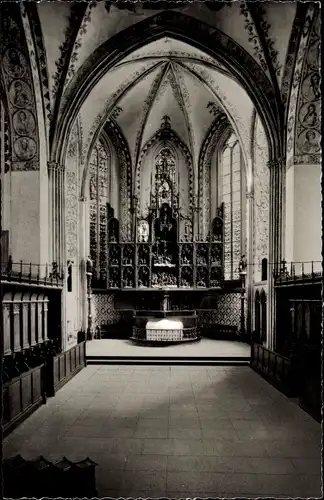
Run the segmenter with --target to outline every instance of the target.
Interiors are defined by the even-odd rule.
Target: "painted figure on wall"
[[[307,109],[306,113],[302,119],[302,124],[307,127],[314,127],[317,125],[318,121],[318,116],[315,105],[310,103],[307,107]]]
[[[27,84],[23,81],[21,80],[17,80],[12,83],[9,93],[12,104],[17,107],[21,108],[25,107],[29,105],[31,100],[31,94],[30,89]]]
[[[310,88],[312,91],[316,100],[320,99],[321,94],[320,87],[320,74],[318,73],[313,73],[310,77]]]
[[[18,139],[17,139],[14,145],[14,151],[17,157],[21,160],[22,160],[26,161],[31,159],[35,156],[36,150],[36,144],[34,140],[28,137],[22,137]]]
[[[35,129],[35,121],[33,116],[31,112],[27,110],[20,110],[15,113],[13,117],[13,125],[16,132],[20,135],[28,135],[33,133]]]
[[[315,153],[319,152],[320,148],[319,139],[318,134],[313,130],[307,130],[305,134],[305,139],[306,139],[303,145],[303,150],[307,153]]]
[[[24,73],[25,67],[25,61],[23,56],[20,52],[13,48],[9,48],[6,52],[3,59],[3,66],[5,70],[11,77],[16,78],[20,78]]]

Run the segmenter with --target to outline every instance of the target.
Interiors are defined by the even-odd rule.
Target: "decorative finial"
[[[163,115],[162,121],[161,128],[170,128],[171,126],[170,121],[171,121],[169,116],[165,115],[164,117]]]

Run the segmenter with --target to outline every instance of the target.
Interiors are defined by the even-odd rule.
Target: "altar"
[[[169,295],[168,290],[160,290],[161,294],[160,307],[158,310],[151,309],[145,310],[135,310],[133,317],[133,326],[131,340],[139,342],[161,343],[185,342],[197,340],[200,338],[197,332],[197,315],[195,310],[186,310],[172,309],[172,305],[169,299]]]
[[[204,234],[200,232],[197,224],[199,208],[195,196],[185,201],[182,195],[180,173],[176,164],[170,161],[170,152],[168,147],[164,147],[151,174],[151,179],[147,178],[147,191],[141,192],[142,197],[132,196],[132,220],[126,232],[120,221],[114,215],[114,211],[109,204],[107,211],[107,239],[103,238],[98,252],[93,251],[91,257],[97,265],[91,281],[91,293],[98,293],[102,290],[114,296],[115,309],[125,311],[132,317],[127,320],[128,335],[133,342],[166,344],[176,342],[189,342],[199,340],[198,315],[204,299],[211,296],[215,297],[225,289],[224,280],[224,204],[216,208],[216,212]]]

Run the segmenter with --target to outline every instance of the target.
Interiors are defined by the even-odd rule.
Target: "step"
[[[250,356],[194,356],[133,356],[97,355],[86,355],[87,360],[97,360],[106,359],[118,361],[120,360],[143,361],[151,360],[152,361],[172,361],[176,360],[181,361],[221,361],[225,360],[242,361],[250,361]]]
[[[230,358],[214,359],[208,358],[178,358],[174,357],[169,359],[163,358],[122,358],[116,359],[116,357],[108,357],[90,356],[86,358],[87,362],[87,365],[184,365],[217,366],[250,366],[250,358],[244,358],[240,359]]]

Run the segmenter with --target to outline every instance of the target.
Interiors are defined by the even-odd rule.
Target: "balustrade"
[[[322,261],[303,261],[299,262],[295,261],[288,262],[286,261],[282,261],[279,269],[277,275],[275,275],[275,285],[278,286],[282,284],[286,284],[290,282],[298,281],[315,280],[322,276]]]
[[[6,261],[1,262],[1,279],[3,283],[9,282],[33,285],[48,286],[62,288],[64,276],[62,268],[59,268],[55,262],[50,266],[47,264],[43,265],[30,263],[16,262],[12,262],[11,257]]]

